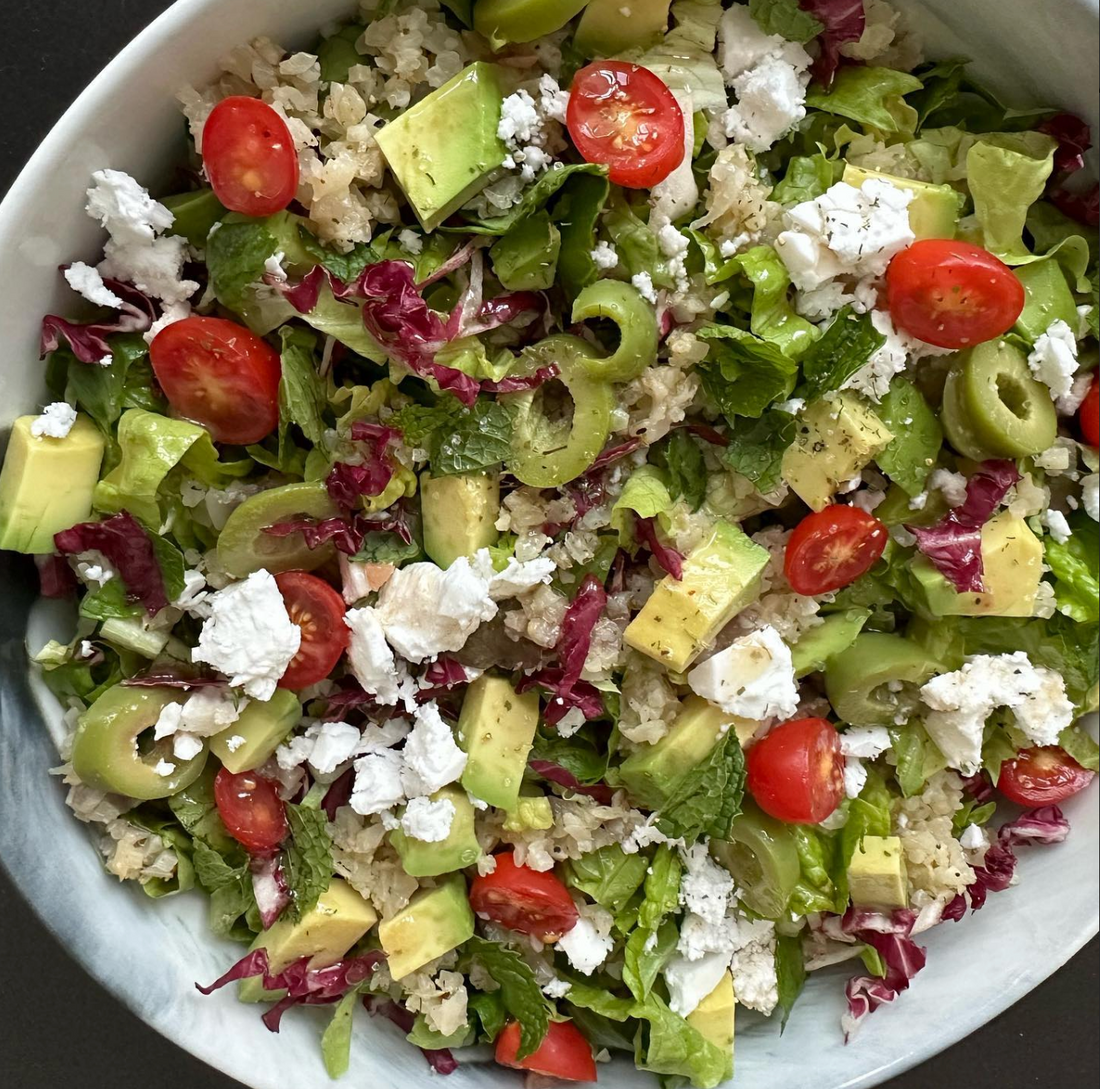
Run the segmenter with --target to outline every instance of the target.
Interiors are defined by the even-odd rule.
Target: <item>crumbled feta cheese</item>
[[[209,737],[221,732],[240,718],[241,713],[248,704],[248,699],[238,698],[228,686],[209,686],[200,688],[191,693],[183,705],[179,729],[203,737]]]
[[[798,693],[790,650],[773,626],[768,625],[735,640],[730,646],[694,668],[688,675],[688,683],[692,690],[730,714],[759,721],[770,718],[789,718],[797,709]]]
[[[355,813],[365,816],[382,813],[405,801],[405,793],[402,786],[403,761],[401,754],[390,749],[380,749],[358,758],[354,764],[354,782],[349,804]]]
[[[1082,492],[1082,504],[1087,513],[1093,520],[1100,521],[1100,474],[1093,473],[1084,477],[1081,482]]]
[[[225,743],[230,753],[235,753],[246,743],[246,739],[242,735],[234,734],[227,739]]]
[[[777,237],[776,250],[786,266],[796,287],[801,291],[814,289],[839,276],[882,276],[892,257],[914,241],[907,210],[914,194],[877,179],[867,179],[858,189],[844,182],[837,182],[818,198],[795,205],[784,216],[786,229]]]
[[[41,414],[31,422],[30,429],[33,436],[40,439],[44,438],[63,439],[67,437],[76,421],[77,412],[74,407],[65,402],[55,402],[45,406]]]
[[[89,560],[81,560],[76,563],[75,570],[78,577],[89,586],[93,583],[101,588],[117,574],[104,557],[99,557],[98,562]]]
[[[442,719],[437,705],[433,700],[419,709],[413,728],[407,737],[404,749],[405,771],[403,776],[406,792],[409,797],[431,794],[459,778],[466,766],[467,756],[457,745],[451,727]]]
[[[981,826],[974,824],[968,824],[959,837],[959,844],[966,850],[971,851],[986,850],[991,844],[987,833]]]
[[[844,788],[846,797],[855,798],[859,796],[865,785],[868,777],[868,773],[860,758],[853,756],[846,756],[843,771]]]
[[[850,504],[868,513],[872,513],[886,498],[886,492],[880,488],[869,487],[856,492],[852,497]]]
[[[324,722],[311,724],[304,733],[293,738],[287,743],[279,746],[275,755],[280,768],[288,770],[307,762],[317,775],[331,775],[337,768],[355,755],[362,739],[362,734],[359,728],[343,722]]]
[[[680,902],[686,910],[713,925],[719,924],[726,914],[734,888],[732,876],[711,858],[706,843],[697,843],[688,848],[680,850],[680,856],[684,864],[679,896]]]
[[[712,923],[693,913],[687,912],[682,922],[677,948],[678,953],[691,961],[696,961],[711,953],[724,953],[728,959],[733,950],[733,937],[725,917],[717,923]]]
[[[106,286],[100,273],[93,267],[81,262],[76,262],[65,269],[64,276],[70,287],[94,305],[115,309],[123,307],[123,300]]]
[[[186,762],[198,756],[203,751],[203,741],[193,734],[182,732],[176,732],[173,736],[173,754],[176,759]]]
[[[572,987],[572,983],[556,977],[543,985],[540,990],[548,997],[556,999],[565,998],[568,994]]]
[[[1052,477],[1067,474],[1076,462],[1076,444],[1070,439],[1058,439],[1051,447],[1034,456],[1033,460],[1036,468],[1041,470],[1048,476]]]
[[[767,57],[778,53],[787,42],[779,36],[765,33],[752,17],[747,5],[736,3],[726,9],[721,15],[718,26],[718,61],[726,83],[731,85],[737,77],[750,70]]]
[[[521,89],[505,98],[501,106],[501,119],[498,125],[497,136],[508,148],[513,150],[523,144],[528,143],[535,137],[541,126],[541,119],[532,96],[525,90]]]
[[[1078,369],[1077,344],[1073,331],[1065,321],[1057,319],[1037,338],[1027,361],[1033,377],[1048,386],[1052,401],[1068,396],[1073,389],[1073,377]]]
[[[974,656],[959,670],[935,677],[921,688],[922,699],[932,709],[925,719],[925,727],[951,766],[966,775],[975,774],[980,766],[984,724],[994,710],[1003,707],[1014,711],[1017,726],[1037,745],[1056,745],[1059,733],[1074,721],[1074,706],[1067,697],[1063,678],[1051,669],[1033,666],[1025,652],[1011,654]]]
[[[715,988],[723,977],[729,962],[729,957],[722,953],[709,953],[694,962],[680,955],[671,958],[662,971],[669,991],[669,1008],[681,1017],[688,1017]]]
[[[1056,509],[1048,508],[1042,514],[1042,521],[1047,528],[1051,537],[1059,544],[1065,544],[1071,536],[1072,532],[1065,515]]]
[[[967,496],[968,481],[965,475],[945,469],[937,468],[931,473],[927,482],[929,490],[939,490],[951,508],[957,507],[965,503]]]
[[[154,768],[155,773],[159,776],[165,778],[169,777],[176,771],[176,765],[161,758],[157,763]]]
[[[556,947],[565,954],[571,966],[585,975],[590,975],[602,965],[614,947],[614,941],[610,936],[611,918],[610,913],[599,907],[585,906],[581,908],[582,913],[571,930],[559,939]]]
[[[613,269],[617,266],[619,259],[617,252],[612,244],[606,241],[599,241],[591,252],[590,256],[597,269],[604,271]]]
[[[672,224],[668,223],[658,229],[657,234],[658,246],[667,260],[669,274],[673,277],[679,290],[686,290],[688,285],[686,262],[691,240]]]
[[[211,617],[205,621],[192,656],[194,661],[206,663],[230,677],[231,685],[242,687],[249,696],[264,701],[270,699],[287,667],[300,648],[302,631],[290,618],[274,578],[267,570],[260,570],[214,594],[210,598]]]
[[[417,797],[410,800],[401,819],[401,829],[408,837],[427,842],[440,842],[446,839],[450,833],[456,810],[453,802],[448,799],[439,799],[434,801],[427,797]]]
[[[173,735],[178,729],[181,721],[183,708],[182,703],[172,702],[162,708],[154,725],[154,740],[159,740],[165,737]]]
[[[653,304],[656,304],[657,300],[656,292],[654,286],[650,273],[643,271],[632,276],[631,282],[633,286],[643,298]]]
[[[504,569],[498,572],[494,569],[489,549],[480,549],[471,560],[471,568],[487,585],[489,596],[494,602],[517,596],[541,584],[549,584],[556,571],[556,565],[550,557],[540,556],[527,560],[519,560],[514,556],[510,556]]]
[[[568,738],[574,735],[587,721],[583,711],[579,708],[575,707],[568,710],[555,725],[559,735],[564,738]]]
[[[206,590],[206,578],[202,572],[194,568],[189,568],[184,571],[184,588],[177,598],[172,601],[173,606],[191,614],[204,619],[208,616],[209,610],[207,604],[210,595]]]
[[[387,643],[382,625],[375,609],[371,607],[347,610],[343,621],[350,631],[350,636],[347,657],[351,671],[365,692],[376,697],[380,704],[393,705],[398,701],[398,675],[393,651]]]
[[[793,416],[799,415],[806,408],[806,401],[804,398],[796,397],[781,402],[777,402],[773,407],[777,410]]]
[[[423,238],[411,229],[405,228],[398,233],[398,242],[405,251],[413,255],[418,255],[422,253],[423,249]]]
[[[844,755],[868,759],[875,759],[888,749],[892,743],[888,730],[881,726],[872,726],[868,727],[850,727],[840,734],[840,742],[841,750]]]
[[[472,569],[468,558],[460,557],[446,571],[428,562],[415,563],[397,570],[382,588],[375,610],[390,645],[407,660],[418,663],[442,653],[460,650],[476,628],[496,615],[497,607],[490,596],[488,584]]]
[[[877,403],[886,395],[893,377],[905,371],[910,359],[910,351],[913,344],[912,338],[896,330],[888,312],[875,310],[870,314],[870,320],[876,332],[885,337],[885,342],[871,354],[866,364],[849,377],[843,385],[842,389],[855,389]]]
[[[778,985],[775,961],[776,938],[774,922],[762,920],[749,920],[736,914],[731,920],[734,937],[734,950],[730,965],[737,1000],[741,1005],[767,1015],[773,1011],[778,1001]]]
[[[287,274],[283,265],[286,255],[284,251],[277,251],[266,259],[264,265],[265,275],[279,282],[285,282],[288,278]]]
[[[543,74],[539,80],[539,108],[545,117],[563,124],[566,122],[568,104],[570,97],[570,93],[562,89],[551,74]]]
[[[726,136],[754,152],[765,152],[806,116],[805,102],[811,58],[798,43],[785,43],[777,53],[770,55],[734,79],[732,85],[738,102],[726,111],[721,119]]]
[[[927,491],[923,491],[915,496],[911,497],[908,502],[908,506],[910,510],[924,510],[928,500],[928,495]]]
[[[1082,372],[1080,368],[1073,379],[1069,392],[1057,398],[1056,403],[1056,411],[1063,416],[1072,416],[1076,414],[1086,399],[1093,382],[1093,375],[1091,371]]]

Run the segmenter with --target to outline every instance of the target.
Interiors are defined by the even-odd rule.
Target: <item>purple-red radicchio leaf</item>
[[[864,32],[866,21],[863,0],[799,0],[799,6],[823,24],[824,29],[817,39],[820,49],[819,55],[811,67],[812,76],[826,87],[830,85],[841,62],[840,47],[849,42],[858,41]]]
[[[384,491],[397,470],[389,448],[401,442],[401,434],[396,429],[365,421],[358,421],[351,426],[350,439],[365,447],[361,463],[336,462],[326,479],[326,487],[331,498],[341,509],[353,510],[361,497],[376,497]]]
[[[635,516],[636,533],[649,550],[660,567],[668,574],[678,581],[682,578],[684,557],[679,551],[661,540],[653,518],[643,518]]]
[[[109,365],[113,358],[107,337],[116,333],[147,332],[157,318],[157,311],[151,299],[132,285],[115,280],[104,278],[104,286],[115,294],[122,303],[112,320],[100,320],[87,323],[73,322],[55,315],[47,315],[42,322],[40,353],[42,358],[60,347],[62,340],[66,341],[77,359],[83,363],[95,365]]]

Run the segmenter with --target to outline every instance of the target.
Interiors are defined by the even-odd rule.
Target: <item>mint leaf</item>
[[[480,398],[471,409],[465,410],[455,418],[453,431],[448,435],[436,434],[436,444],[430,461],[432,472],[437,475],[476,472],[495,467],[510,456],[513,425],[511,415],[503,405],[490,399]]]
[[[292,424],[297,425],[309,441],[316,446],[322,443],[326,427],[324,415],[328,402],[325,384],[318,373],[314,356],[317,345],[317,336],[309,331],[287,325],[279,330],[282,343],[281,363],[282,367],[279,389],[280,421],[280,443],[284,441],[287,428]]]
[[[645,880],[648,863],[647,857],[639,853],[629,855],[616,843],[589,853],[569,862],[567,870],[567,883],[583,892],[592,900],[614,913],[620,912]]]
[[[802,357],[804,385],[798,394],[808,401],[816,400],[824,394],[841,388],[848,379],[865,365],[874,353],[885,344],[885,337],[874,329],[869,315],[855,316],[850,307],[844,307],[836,316],[824,334]]]
[[[729,433],[729,444],[723,455],[724,459],[734,470],[747,478],[763,493],[771,492],[780,484],[783,455],[794,440],[796,429],[795,417],[787,413],[773,410],[754,422],[738,420]]]
[[[799,0],[749,0],[750,15],[764,33],[777,35],[790,41],[805,43],[821,33],[825,29],[823,24],[811,14],[802,10],[799,5]]]
[[[208,923],[215,936],[251,940],[252,935],[247,925],[239,921],[256,906],[247,861],[234,867],[220,854],[201,839],[194,839],[192,861],[198,882],[210,895],[208,910]]]
[[[649,866],[644,886],[645,897],[638,911],[638,926],[652,932],[659,928],[665,917],[676,912],[679,907],[679,894],[682,872],[682,866],[678,853],[665,843],[658,848]]]
[[[787,398],[794,387],[799,364],[786,356],[780,349],[747,331],[732,326],[711,324],[700,328],[696,335],[711,342],[707,361],[697,368],[705,391],[731,424],[736,416],[759,418],[773,402]]]
[[[481,1026],[480,1037],[483,1041],[494,1042],[507,1023],[507,1015],[501,993],[497,992],[474,992],[469,995],[467,1004],[468,1008],[477,1018]]]
[[[672,432],[668,438],[656,451],[656,460],[663,463],[668,473],[670,494],[676,499],[683,498],[693,511],[697,511],[705,500],[708,475],[703,451],[699,441],[687,429],[677,429]]]
[[[704,834],[719,839],[728,838],[733,819],[740,813],[745,779],[744,755],[734,729],[729,729],[708,756],[681,779],[669,800],[659,812],[658,826],[669,838],[682,838],[689,843]]]
[[[498,943],[474,936],[466,942],[464,948],[500,986],[500,996],[509,1015],[520,1023],[521,1042],[516,1058],[521,1060],[533,1054],[545,1038],[549,1025],[549,1008],[536,980],[533,971],[518,953]]]
[[[277,242],[261,221],[249,220],[242,222],[224,222],[208,238],[206,246],[206,262],[211,284],[219,301],[230,309],[239,311],[244,306],[246,289],[262,279],[265,272],[265,261],[276,252]]]
[[[919,390],[907,380],[895,378],[875,413],[895,437],[876,459],[879,468],[910,496],[916,496],[923,491],[928,476],[935,464],[943,441],[943,431],[938,419]]]
[[[286,813],[291,836],[285,847],[285,870],[291,898],[290,912],[293,919],[298,921],[315,906],[320,896],[328,887],[333,874],[332,841],[327,829],[326,815],[323,811],[287,804]]]
[[[341,253],[326,246],[303,226],[299,225],[299,235],[303,249],[328,272],[337,279],[345,283],[353,283],[366,267],[383,259],[383,254],[377,251],[371,243],[357,243],[348,253]]]
[[[582,727],[580,731],[569,738],[563,738],[554,730],[540,730],[536,735],[529,759],[549,762],[560,765],[573,775],[583,785],[591,785],[605,779],[608,767],[608,754],[605,746],[601,746],[587,727]]]
[[[775,964],[777,979],[778,1007],[781,1012],[781,1033],[785,1028],[794,1005],[804,988],[806,977],[805,961],[801,939],[796,936],[780,935],[777,940],[775,959]]]
[[[669,919],[656,932],[640,927],[634,930],[627,941],[624,952],[623,981],[637,1000],[642,1003],[647,1000],[658,975],[675,952],[679,936],[676,924]]]

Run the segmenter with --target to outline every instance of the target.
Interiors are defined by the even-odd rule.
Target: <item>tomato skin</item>
[[[1059,803],[1086,788],[1095,777],[1095,773],[1083,767],[1058,746],[1045,746],[1023,750],[1017,757],[1002,764],[996,788],[1010,800],[1023,806],[1034,807]]]
[[[150,346],[150,356],[155,376],[171,406],[181,415],[206,427],[216,441],[241,445],[258,442],[277,428],[279,420],[278,392],[282,365],[278,351],[243,326],[223,318],[192,316],[161,329]]]
[[[495,1060],[502,1066],[530,1071],[572,1082],[597,1082],[597,1071],[590,1043],[572,1022],[551,1022],[546,1036],[533,1054],[521,1060],[516,1059],[520,1043],[520,1023],[514,1020],[502,1030],[495,1044]]]
[[[289,832],[284,804],[273,783],[253,772],[234,774],[222,767],[215,778],[214,787],[215,799],[219,814],[229,834],[253,854],[264,854],[275,850],[284,840]]]
[[[567,126],[571,137],[582,157],[589,162],[607,164],[612,183],[628,188],[649,188],[661,181],[680,165],[684,157],[685,121],[677,100],[664,82],[645,68],[622,61],[605,60],[594,62],[577,72],[573,80],[567,114]]]
[[[495,854],[496,867],[493,873],[477,876],[470,889],[470,902],[475,913],[486,916],[509,929],[534,936],[545,942],[555,941],[574,928],[578,919],[578,912],[566,886],[550,871],[538,872],[516,863],[512,851]]]
[[[1079,411],[1079,423],[1082,436],[1085,442],[1095,448],[1100,447],[1100,378],[1094,376],[1092,383]]]
[[[229,210],[254,217],[267,217],[285,209],[295,197],[299,180],[299,163],[292,136],[283,118],[270,106],[261,100],[244,96],[230,96],[217,104],[207,119],[202,136],[202,152],[206,173],[217,198]]]
[[[1007,266],[992,254],[980,247],[959,240],[925,239],[916,242],[893,258],[886,272],[887,304],[895,326],[922,341],[943,348],[959,350],[996,338],[1011,329],[1023,309],[1025,298],[1023,286]]]
[[[817,824],[826,819],[839,805],[844,795],[843,766],[839,734],[827,720],[814,717],[782,723],[749,748],[746,756],[748,789],[761,809],[774,818],[789,823]]]
[[[342,596],[321,578],[303,571],[293,570],[276,574],[275,579],[291,619],[301,629],[302,641],[298,652],[279,681],[279,687],[295,690],[306,688],[328,677],[348,646],[350,633],[344,622],[346,609]]]
[[[787,580],[797,593],[809,596],[832,592],[850,584],[871,568],[881,556],[889,537],[888,528],[872,515],[855,506],[833,504],[802,519],[789,538],[785,552],[784,569]]]

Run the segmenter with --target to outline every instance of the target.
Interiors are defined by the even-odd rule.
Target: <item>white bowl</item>
[[[4,599],[0,630],[0,856],[13,879],[53,932],[91,974],[154,1028],[198,1057],[255,1089],[331,1089],[317,1049],[325,1012],[294,1010],[277,1037],[266,1033],[254,1006],[238,1005],[230,992],[202,999],[192,984],[217,977],[239,955],[239,947],[214,940],[205,927],[203,898],[196,894],[154,903],[105,875],[83,829],[64,807],[62,789],[45,789],[59,720],[57,704],[28,676],[23,639],[36,648],[66,621],[56,610],[33,605],[35,579],[30,565],[7,554],[0,560]],[[109,166],[130,172],[150,185],[169,179],[184,129],[172,97],[179,86],[214,75],[217,58],[228,48],[262,33],[288,45],[307,44],[323,21],[350,13],[354,0],[180,0],[122,52],[66,113],[13,186],[0,210],[0,325],[5,338],[2,426],[41,403],[44,391],[37,349],[40,315],[68,310],[74,302],[55,270],[65,260],[94,257],[102,239],[81,208],[91,171]],[[843,1004],[842,976],[812,978],[782,1041],[775,1025],[742,1017],[737,1046],[737,1089],[850,1089],[874,1085],[953,1043],[996,1015],[1057,969],[1096,932],[1099,895],[1097,790],[1066,805],[1074,832],[1063,846],[1023,851],[1020,886],[995,896],[979,915],[928,933],[929,963],[905,997],[871,1017],[855,1043],[845,1048],[837,1023]],[[1097,122],[1097,0],[1063,0],[1039,5],[1027,0],[909,0],[933,56],[975,56],[978,70],[1017,105],[1059,105]],[[422,1058],[390,1025],[357,1019],[349,1086],[368,1078],[375,1089],[411,1089],[433,1085]],[[515,1087],[515,1074],[467,1063],[446,1082],[450,1089]],[[601,1071],[601,1084],[618,1089],[649,1083],[626,1063]]]

